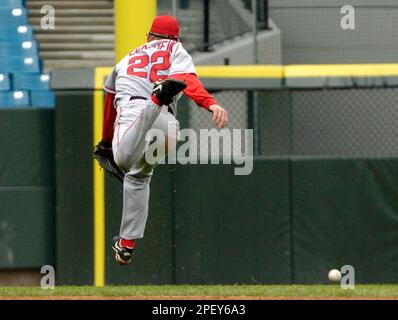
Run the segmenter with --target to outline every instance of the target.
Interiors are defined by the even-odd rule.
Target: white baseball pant
[[[167,106],[159,107],[150,100],[133,100],[131,101],[119,103],[117,109],[117,117],[115,123],[113,146],[114,158],[119,167],[126,171],[126,173],[123,184],[123,210],[120,231],[120,236],[124,239],[131,240],[138,239],[143,237],[148,214],[148,208],[150,189],[150,182],[153,170],[157,164],[148,163],[146,156],[147,149],[149,144],[146,140],[146,135],[150,129],[160,129],[164,134],[164,139],[160,139],[158,134],[156,142],[151,142],[151,148],[158,146],[157,150],[165,154],[158,154],[158,158],[164,158],[168,151],[172,150],[176,145],[178,136],[179,124],[177,120],[168,110]]]

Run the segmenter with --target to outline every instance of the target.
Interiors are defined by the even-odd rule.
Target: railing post
[[[177,9],[178,7],[177,0],[172,0],[172,16],[177,17],[178,13],[178,9]]]
[[[260,0],[258,6],[258,20],[260,23],[261,29],[269,30],[268,18],[269,18],[268,0]]]
[[[209,51],[210,33],[210,0],[204,0],[204,40],[203,38],[204,45],[203,47],[205,52]]]
[[[257,0],[252,0],[252,10],[254,18],[253,21],[253,64],[257,64],[258,59],[257,55],[258,55],[257,41],[258,27],[258,18],[257,20],[258,14],[258,5]]]

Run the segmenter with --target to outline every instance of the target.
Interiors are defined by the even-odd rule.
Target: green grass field
[[[226,296],[253,297],[268,297],[273,298],[282,297],[303,298],[307,297],[322,298],[373,298],[398,299],[398,285],[357,285],[353,290],[345,290],[336,285],[231,285],[199,286],[189,285],[166,285],[162,286],[107,286],[102,288],[88,287],[59,286],[52,290],[46,290],[36,287],[0,287],[0,298],[13,296],[24,297],[68,296],[87,297],[118,297],[141,296],[147,297],[154,296],[203,296],[222,297]]]

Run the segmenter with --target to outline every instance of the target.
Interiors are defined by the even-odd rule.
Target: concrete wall
[[[229,59],[229,64],[234,65],[243,65],[254,64],[253,39],[252,34],[248,33],[245,36],[236,38],[230,41],[222,43],[214,48],[214,51],[206,53],[197,53],[193,55],[194,63],[198,65],[225,65],[225,59]],[[281,64],[281,31],[271,22],[272,29],[269,31],[260,31],[257,37],[258,50],[257,59],[259,64]]]
[[[40,273],[40,269],[8,269],[4,270],[0,270],[0,286],[31,286],[40,287],[41,278],[45,276]]]
[[[373,1],[369,0],[354,0],[350,1],[340,0],[319,1],[311,0],[270,0],[270,17],[282,32],[282,64],[315,63],[375,63],[396,62],[398,50],[398,18],[398,1],[386,0]],[[343,30],[340,26],[340,21],[343,16],[340,12],[341,7],[348,4],[354,6],[356,30]]]

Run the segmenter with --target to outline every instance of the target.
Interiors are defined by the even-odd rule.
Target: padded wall
[[[55,245],[54,240],[55,233],[54,226],[55,219],[54,210],[54,150],[53,146],[54,138],[54,111],[47,109],[0,109],[0,116],[0,243],[0,268],[39,268],[44,265],[54,264]]]
[[[352,265],[355,269],[357,283],[398,283],[398,190],[397,186],[398,176],[398,160],[394,159],[352,160],[324,160],[297,160],[292,163],[293,172],[292,187],[292,218],[292,245],[294,273],[293,278],[294,283],[327,283],[327,272],[333,268],[339,269],[344,265]]]

